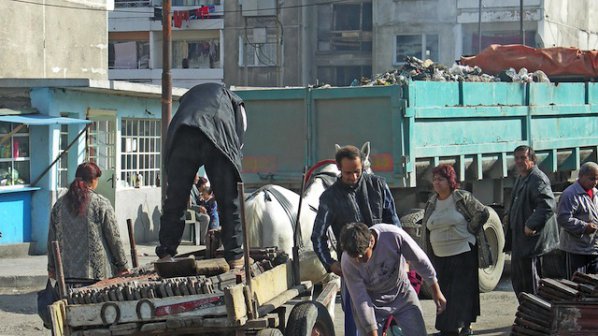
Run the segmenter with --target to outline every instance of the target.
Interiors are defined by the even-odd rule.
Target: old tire
[[[269,328],[260,330],[256,333],[256,336],[283,336],[283,333],[278,329],[272,328]]]
[[[479,269],[479,289],[481,293],[490,292],[496,287],[502,275],[505,261],[505,254],[503,250],[505,243],[505,237],[501,221],[494,209],[487,207],[489,211],[490,215],[488,220],[483,227],[494,258],[494,264],[484,269]]]
[[[328,336],[334,336],[335,334],[333,321],[324,305],[316,301],[304,301],[294,306],[289,316],[284,336],[309,336],[313,335]]]

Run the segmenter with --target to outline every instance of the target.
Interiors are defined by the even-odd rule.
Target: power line
[[[41,6],[57,8],[71,9],[82,10],[95,11],[110,12],[123,13],[146,14],[153,14],[153,7],[147,6],[152,9],[152,12],[125,10],[119,9],[109,10],[101,8],[85,7],[74,6],[55,4],[41,3],[28,0],[4,0],[6,1]],[[280,6],[279,9],[291,9],[311,7],[323,5],[328,5],[340,3],[345,2],[354,2],[351,0],[332,0],[330,1],[322,2],[318,3],[301,5],[296,5]],[[243,12],[242,8],[237,10],[225,10],[211,12],[214,14],[218,14],[223,15],[227,13],[238,13]],[[271,10],[276,10],[277,6],[273,8],[259,8],[264,11]],[[188,7],[201,7],[199,6],[185,6]],[[256,12],[258,10],[250,10]],[[159,6],[155,8],[162,8]]]

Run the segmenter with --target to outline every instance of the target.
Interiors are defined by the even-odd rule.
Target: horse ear
[[[368,141],[364,143],[361,148],[361,151],[366,159],[369,158],[370,152],[370,142]]]
[[[341,148],[341,146],[337,144],[335,144],[335,152],[339,151]]]

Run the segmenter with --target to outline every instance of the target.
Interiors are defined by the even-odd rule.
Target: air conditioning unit
[[[255,16],[276,16],[277,12],[277,0],[241,0],[242,16],[250,17]]]

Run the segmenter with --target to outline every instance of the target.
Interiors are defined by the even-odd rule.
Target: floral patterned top
[[[53,207],[51,214],[51,218],[48,236],[48,271],[55,272],[52,241],[59,241],[65,279],[86,279],[99,280],[110,277],[116,271],[127,269],[127,262],[113,208],[108,200],[94,191],[90,191],[91,194],[86,216],[77,216],[71,213],[68,199],[64,196],[60,197]]]

